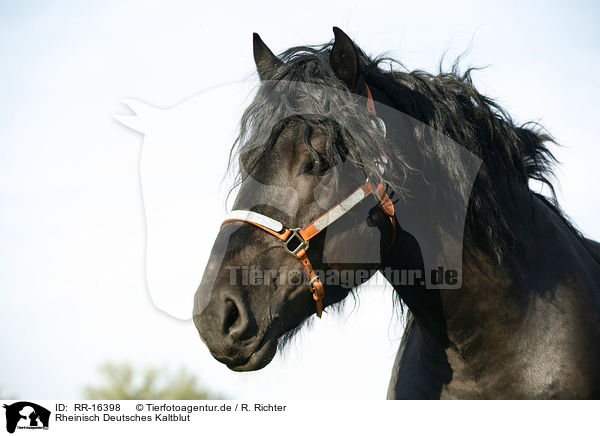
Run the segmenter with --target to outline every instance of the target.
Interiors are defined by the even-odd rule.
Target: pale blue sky
[[[563,164],[558,173],[560,203],[585,234],[600,240],[598,179],[600,110],[600,88],[596,77],[600,67],[600,6],[595,2],[427,2],[422,5],[411,2],[303,2],[301,10],[294,4],[164,2],[120,1],[94,2],[3,2],[0,7],[0,227],[0,347],[3,351],[0,389],[28,398],[78,398],[82,385],[95,377],[95,366],[105,360],[127,360],[139,365],[185,365],[213,388],[240,397],[312,398],[318,385],[321,398],[383,398],[401,331],[391,320],[391,293],[366,292],[357,311],[319,321],[265,371],[242,375],[232,373],[211,358],[191,323],[176,321],[152,307],[147,296],[144,275],[144,219],[138,171],[142,137],[113,121],[112,114],[124,111],[118,101],[129,96],[162,107],[172,106],[218,84],[247,78],[253,71],[250,34],[256,30],[276,53],[293,45],[322,43],[332,38],[331,26],[341,27],[371,55],[387,51],[410,68],[435,69],[442,53],[448,49],[450,59],[470,47],[465,63],[490,66],[474,75],[477,85],[487,94],[498,99],[517,121],[540,120],[565,148],[555,150]],[[313,379],[313,366],[319,364],[327,385]],[[216,167],[207,177],[219,181],[225,169]]]

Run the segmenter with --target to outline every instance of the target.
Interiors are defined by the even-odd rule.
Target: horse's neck
[[[572,357],[578,359],[578,366],[592,365],[600,351],[592,342],[600,340],[598,326],[591,322],[581,327],[581,319],[596,319],[600,314],[600,267],[580,240],[566,225],[563,220],[542,202],[533,199],[531,207],[536,218],[530,229],[523,222],[514,224],[525,240],[520,241],[519,259],[512,258],[512,265],[521,264],[524,274],[516,274],[497,263],[471,240],[465,239],[462,286],[460,290],[436,291],[419,288],[397,287],[396,291],[411,311],[418,334],[405,335],[404,346],[413,346],[412,353],[429,355],[436,360],[434,373],[438,373],[449,365],[452,369],[452,383],[444,389],[459,397],[482,395],[481,385],[489,386],[491,396],[503,396],[500,386],[521,386],[528,395],[536,389],[540,390],[540,396],[547,395],[551,384],[557,391],[571,388],[553,384],[558,379],[567,384],[575,382],[561,379],[558,367]],[[535,386],[529,388],[523,380],[524,373],[542,362],[547,362],[547,380],[530,380]],[[403,254],[406,260],[411,238],[405,236],[408,248],[395,247],[394,255],[400,260]],[[594,350],[591,357],[581,354],[574,356],[570,346]],[[442,379],[431,379],[431,386],[445,385]],[[503,393],[508,396],[520,396],[518,392],[508,391]],[[570,394],[577,397],[582,390]],[[473,373],[479,381],[475,384]]]
[[[506,253],[501,265],[475,240],[465,237],[463,251],[462,288],[458,290],[438,291],[425,289],[421,286],[397,286],[396,291],[414,315],[416,322],[422,326],[425,334],[432,334],[444,342],[440,335],[442,330],[448,330],[450,334],[454,328],[463,332],[471,320],[477,320],[477,325],[486,320],[509,316],[527,305],[530,300],[545,295],[552,295],[552,291],[576,279],[579,286],[590,288],[598,286],[598,282],[588,279],[589,273],[598,280],[600,266],[593,256],[593,248],[587,246],[547,204],[525,191],[515,197],[516,208],[525,211],[521,216],[507,217],[509,226],[514,231],[518,247]],[[418,241],[407,232],[400,231],[396,242],[387,256],[385,266],[402,269],[420,269],[424,266]]]

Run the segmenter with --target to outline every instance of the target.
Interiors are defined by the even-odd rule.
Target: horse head
[[[320,316],[322,309],[342,301],[353,288],[367,281],[377,270],[396,233],[393,206],[383,183],[381,163],[387,159],[382,145],[378,165],[362,153],[363,142],[372,144],[383,142],[385,134],[383,122],[376,117],[371,93],[362,76],[360,51],[342,30],[334,28],[335,40],[329,51],[315,51],[304,57],[283,54],[281,58],[276,57],[258,35],[254,34],[254,56],[261,83],[257,96],[242,119],[242,130],[238,139],[240,175],[239,191],[233,206],[234,212],[224,224],[216,240],[201,283],[195,296],[194,319],[198,331],[214,357],[236,371],[259,370],[271,361],[280,342],[314,314]]]

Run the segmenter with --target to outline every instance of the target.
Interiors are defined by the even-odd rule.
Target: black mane
[[[472,68],[461,74],[457,63],[447,72],[436,75],[420,71],[406,71],[398,62],[383,57],[372,59],[360,52],[363,75],[369,86],[384,92],[395,108],[430,126],[463,146],[483,160],[471,195],[464,235],[478,241],[479,246],[500,264],[505,263],[508,252],[518,252],[520,236],[531,220],[531,216],[525,216],[513,206],[513,187],[521,187],[533,198],[538,198],[554,211],[571,230],[575,231],[558,206],[552,183],[552,167],[557,162],[547,145],[555,141],[538,123],[515,124],[511,118],[496,102],[478,92],[471,79]],[[242,117],[240,134],[232,151],[232,156],[239,155],[247,162],[257,163],[263,153],[273,146],[277,135],[268,126],[267,117],[273,124],[273,118],[282,117],[282,101],[269,101],[263,85]],[[337,88],[345,88],[330,66],[329,59],[332,43],[319,46],[303,46],[291,48],[279,55],[282,62],[274,72],[273,80],[308,83]],[[352,147],[358,148],[358,156],[383,156],[396,167],[387,178],[379,173],[377,162],[360,160],[352,161],[367,173],[377,174],[401,196],[407,169],[403,164],[402,150],[384,147],[384,142],[372,141],[373,132],[365,129],[364,138],[343,138],[347,144],[351,143],[349,154],[353,156]],[[329,131],[330,137],[345,136],[334,125],[308,118],[300,121],[306,124],[308,131],[317,127]],[[548,186],[552,196],[546,197],[529,190],[529,180],[537,180]],[[329,145],[328,156],[333,162],[339,162],[341,152],[333,139]],[[305,143],[310,148],[310,137],[306,134]],[[351,113],[357,120],[365,115]],[[383,65],[390,65],[388,71],[383,69]],[[401,66],[394,72],[392,65]],[[345,103],[333,101],[333,105]]]
[[[471,68],[460,74],[458,62],[454,63],[450,72],[441,72],[437,75],[418,70],[408,72],[400,71],[384,72],[378,66],[388,58],[377,59],[372,61],[365,57],[366,63],[365,73],[367,81],[386,90],[387,96],[396,104],[396,108],[440,131],[479,157],[483,162],[471,195],[465,230],[467,235],[475,236],[479,241],[484,241],[491,254],[499,264],[505,260],[506,251],[518,251],[518,240],[510,214],[519,214],[518,210],[513,209],[511,184],[520,185],[532,195],[540,199],[560,217],[570,229],[577,233],[559,207],[552,182],[554,166],[557,162],[548,145],[556,142],[539,123],[532,122],[516,125],[508,113],[492,99],[479,93],[473,84],[471,73],[477,69]],[[537,180],[549,188],[551,195],[547,197],[530,190],[529,180]]]

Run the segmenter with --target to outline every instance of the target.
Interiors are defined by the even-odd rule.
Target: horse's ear
[[[253,37],[253,47],[254,57],[258,73],[261,80],[268,80],[272,79],[274,71],[281,65],[281,61],[277,58],[262,40],[258,34],[254,32]]]
[[[333,46],[330,55],[330,64],[337,77],[344,82],[350,91],[356,92],[359,81],[359,59],[356,47],[351,39],[339,28],[333,27],[335,38]]]

